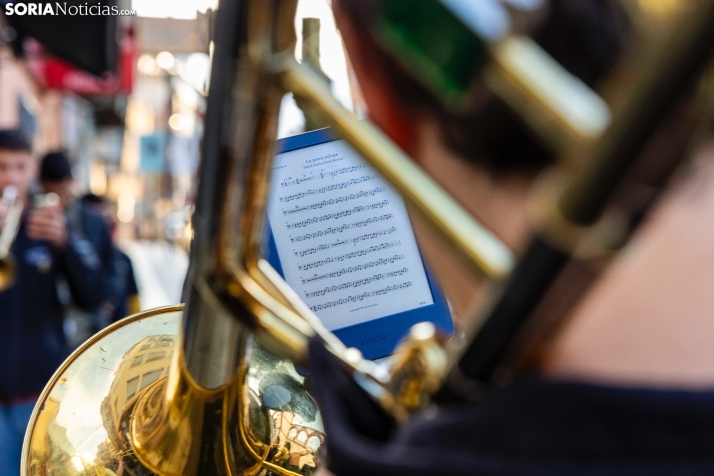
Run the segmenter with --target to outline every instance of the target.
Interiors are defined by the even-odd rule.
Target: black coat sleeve
[[[80,205],[78,210],[82,220],[77,222],[77,226],[81,224],[81,235],[88,240],[92,244],[101,264],[102,270],[101,274],[104,300],[111,298],[113,290],[113,278],[116,273],[115,266],[114,245],[109,232],[107,224],[102,216],[94,212],[87,207]]]
[[[68,242],[65,248],[59,251],[61,270],[66,277],[74,301],[78,306],[88,310],[98,307],[105,300],[104,271],[101,261],[93,244],[69,226],[68,231]]]

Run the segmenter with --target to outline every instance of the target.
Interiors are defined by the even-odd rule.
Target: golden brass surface
[[[355,114],[345,109],[330,93],[318,76],[307,67],[286,60],[281,74],[283,86],[297,96],[310,101],[318,112],[329,119],[337,133],[353,147],[402,194],[411,211],[419,213],[433,229],[455,253],[463,258],[477,274],[493,279],[501,279],[511,271],[514,261],[511,251],[492,233],[480,224],[386,136],[368,121],[358,121]]]
[[[218,18],[227,44],[216,43],[216,54],[233,41],[239,43],[226,63],[234,74],[222,100],[230,104],[229,112],[209,101],[224,133],[213,136],[224,152],[205,156],[194,218],[195,237],[184,297],[186,304],[132,315],[97,334],[67,359],[43,392],[29,425],[23,451],[22,474],[39,475],[283,475],[311,475],[319,467],[318,449],[325,442],[320,414],[290,360],[305,361],[308,339],[317,335],[374,398],[395,417],[402,420],[439,386],[449,360],[432,328],[417,326],[396,354],[393,378],[332,335],[261,256],[265,210],[280,104],[286,91],[309,103],[354,148],[403,195],[410,210],[418,213],[477,275],[497,280],[507,277],[515,263],[511,252],[495,235],[478,223],[377,128],[344,109],[332,96],[320,78],[306,66],[298,65],[293,56],[296,0],[267,0],[232,3],[228,0],[220,7],[232,15]],[[552,114],[571,135],[597,135],[599,125],[580,123],[563,108]],[[549,95],[532,93],[536,103],[548,104]],[[235,18],[235,29],[226,28],[226,18]],[[525,89],[537,89],[532,82]]]
[[[0,290],[8,288],[14,283],[15,275],[15,269],[14,260],[10,254],[4,259],[0,259]]]
[[[279,102],[284,91],[260,67],[261,57],[292,48],[294,37],[283,24],[279,34],[273,31],[272,21],[292,25],[296,2],[248,4],[248,53],[238,63],[233,95],[237,126],[226,172],[220,178],[224,206],[197,208],[193,218],[197,223],[188,281],[186,310],[178,306],[138,314],[113,325],[92,338],[67,360],[46,387],[28,429],[23,456],[23,474],[231,475],[312,474],[320,464],[316,453],[324,440],[319,411],[290,362],[277,357],[252,339],[252,335],[281,356],[299,360],[305,357],[307,340],[316,333],[356,373],[373,382],[371,393],[389,410],[403,418],[404,413],[383,385],[387,381],[374,364],[357,358],[320,325],[319,321],[260,257],[259,249]]]
[[[24,206],[17,196],[17,189],[13,186],[8,186],[4,189],[2,197],[0,197],[0,213],[3,213],[2,219],[3,225],[0,235],[0,291],[9,287],[14,283],[15,277],[15,262],[11,252],[11,248],[19,230],[23,210]]]
[[[23,453],[22,474],[39,475],[170,475],[213,474],[209,468],[196,466],[208,458],[215,461],[220,474],[269,475],[311,475],[319,464],[317,451],[324,441],[322,423],[315,403],[303,388],[303,379],[288,362],[277,358],[256,344],[248,366],[223,388],[207,392],[169,369],[178,366],[180,357],[179,330],[183,310],[181,306],[171,306],[128,317],[96,335],[70,356],[53,377],[39,401],[28,427]],[[217,426],[224,444],[207,447],[200,444],[206,419]]]
[[[504,40],[493,48],[492,54],[493,62],[484,70],[483,79],[486,85],[524,119],[533,130],[556,150],[564,150],[585,141],[591,141],[599,138],[609,125],[611,120],[611,111],[606,102],[580,80],[568,72],[528,37],[514,36]]]
[[[400,343],[390,361],[390,377],[389,388],[399,405],[407,411],[412,411],[423,406],[427,403],[427,396],[433,394],[439,387],[446,373],[449,360],[444,346],[445,341],[438,333],[434,325],[428,322],[423,322],[413,326],[404,340]]]

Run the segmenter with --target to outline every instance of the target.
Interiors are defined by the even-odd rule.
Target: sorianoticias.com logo
[[[136,16],[135,10],[120,10],[116,5],[103,5],[100,3],[91,3],[78,4],[63,2],[48,3],[9,3],[5,4],[5,14],[9,16],[16,15],[21,16],[25,15],[46,16],[118,16]]]

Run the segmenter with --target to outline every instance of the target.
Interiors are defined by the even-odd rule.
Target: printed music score
[[[400,196],[344,142],[338,140],[277,155],[273,166],[271,195],[268,205],[268,216],[286,280],[330,330],[337,329],[433,304],[433,298],[405,206]]]

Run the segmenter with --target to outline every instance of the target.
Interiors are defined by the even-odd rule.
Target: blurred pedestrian
[[[99,257],[102,267],[102,276],[104,283],[104,289],[103,294],[105,298],[109,295],[114,263],[114,250],[108,227],[101,214],[97,213],[82,201],[77,199],[73,193],[74,183],[70,161],[66,154],[60,151],[47,153],[41,161],[40,181],[43,191],[56,193],[59,197],[61,206],[68,220],[76,231],[92,244]],[[99,308],[84,312],[72,306],[70,310],[70,318],[69,334],[75,344],[83,342],[86,338],[102,329],[108,323]]]
[[[84,239],[66,218],[59,204],[50,204],[40,208],[31,206],[34,198],[30,189],[37,172],[37,163],[31,153],[31,146],[20,132],[11,130],[0,130],[0,193],[10,186],[16,189],[17,197],[25,206],[19,230],[11,249],[15,262],[15,281],[7,288],[0,291],[0,476],[19,475],[21,450],[26,426],[38,396],[49,379],[69,353],[63,330],[65,307],[60,299],[57,284],[60,275],[65,279],[74,302],[88,308],[98,306],[102,293],[101,265],[91,243]],[[0,227],[4,225],[4,215],[0,220]]]
[[[140,308],[139,294],[132,263],[128,255],[121,250],[114,241],[113,246],[113,265],[109,279],[107,300],[101,306],[101,314],[107,325],[128,316],[139,312]],[[96,213],[106,218],[108,213],[108,205],[105,198],[90,193],[83,196],[81,200],[85,205]],[[110,223],[110,234],[114,240],[115,223]]]
[[[114,251],[114,271],[111,282],[110,294],[108,300],[112,307],[109,321],[112,323],[123,318],[136,313],[140,312],[140,302],[138,289],[131,260],[128,255],[115,246]]]

